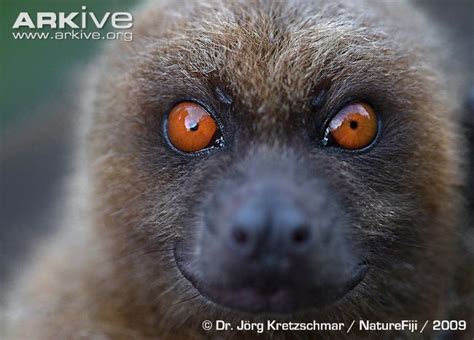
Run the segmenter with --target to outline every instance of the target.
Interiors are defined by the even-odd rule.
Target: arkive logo
[[[33,29],[52,28],[50,29],[83,29],[90,28],[103,29],[108,22],[115,29],[129,29],[133,27],[133,18],[130,12],[106,12],[100,16],[92,12],[87,12],[87,6],[81,6],[82,12],[37,12],[35,16],[31,17],[28,12],[20,12],[17,17],[12,27],[14,29],[26,28]]]

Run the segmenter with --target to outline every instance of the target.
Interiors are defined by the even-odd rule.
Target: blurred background
[[[25,262],[36,240],[52,230],[55,207],[59,200],[63,181],[70,171],[72,154],[71,150],[74,127],[72,118],[78,113],[77,102],[79,96],[78,79],[88,63],[101,51],[103,42],[91,40],[13,40],[11,28],[19,12],[28,12],[33,17],[39,11],[81,12],[81,6],[87,6],[87,10],[101,15],[105,12],[128,11],[137,3],[133,0],[91,1],[81,0],[0,0],[0,180],[0,287],[5,284],[17,265]],[[440,23],[458,50],[455,55],[459,56],[458,60],[453,60],[453,64],[460,65],[474,81],[474,0],[417,0],[418,4],[436,21]],[[466,87],[466,120],[466,126],[474,126],[474,91]],[[473,211],[474,200],[471,195],[469,200]],[[468,103],[469,94],[472,102]]]
[[[54,209],[60,198],[63,182],[71,167],[70,160],[72,156],[73,116],[78,113],[79,82],[82,72],[101,50],[103,41],[91,40],[15,40],[12,36],[12,26],[20,12],[28,12],[33,19],[39,11],[49,12],[81,12],[82,5],[99,16],[106,12],[129,11],[137,1],[130,0],[94,1],[80,0],[0,0],[0,156],[0,287],[5,283],[15,265],[21,263],[28,258],[29,251],[37,238],[47,234],[53,227]]]

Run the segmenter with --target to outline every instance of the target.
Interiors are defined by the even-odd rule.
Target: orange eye
[[[378,127],[377,117],[372,107],[364,103],[354,103],[346,106],[332,119],[327,130],[333,142],[343,148],[352,150],[364,148],[369,145],[374,139],[377,133]]]
[[[216,122],[208,112],[201,106],[192,102],[182,102],[174,106],[168,117],[167,128],[168,137],[173,145],[178,149],[185,152],[195,152],[211,146],[217,141],[218,129]]]

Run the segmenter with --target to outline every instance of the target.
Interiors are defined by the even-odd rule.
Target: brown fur
[[[459,201],[457,185],[462,181],[459,167],[456,107],[443,90],[427,29],[426,20],[406,3],[373,1],[294,1],[284,3],[263,0],[149,3],[135,17],[134,42],[111,45],[100,62],[89,106],[81,124],[84,130],[70,208],[57,235],[46,243],[11,294],[8,325],[10,338],[133,338],[188,339],[205,337],[200,325],[204,319],[238,320],[255,318],[216,306],[199,295],[177,269],[173,258],[172,243],[187,236],[186,227],[197,218],[199,205],[206,199],[207,187],[253,154],[304,154],[310,162],[320,156],[323,165],[317,165],[349,198],[351,213],[360,217],[354,232],[372,248],[374,269],[358,288],[335,305],[283,318],[297,321],[312,320],[349,323],[354,319],[391,320],[444,318],[447,314],[447,294],[456,257],[455,236]],[[297,129],[295,123],[321,125],[326,114],[353,98],[368,100],[384,116],[383,137],[378,145],[364,154],[352,155],[292,147]],[[213,160],[180,158],[166,147],[162,134],[162,117],[177,100],[193,97],[207,102],[218,111],[228,111],[222,120],[230,135],[241,135],[232,139],[232,152],[223,153]],[[308,103],[324,87],[329,98],[315,113]],[[216,86],[230,94],[234,101],[230,110],[216,100]],[[324,333],[339,338],[344,334]]]

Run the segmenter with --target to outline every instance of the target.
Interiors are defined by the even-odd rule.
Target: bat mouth
[[[300,286],[282,281],[275,280],[267,285],[256,285],[252,282],[243,282],[236,285],[224,285],[220,283],[211,282],[195,269],[191,267],[185,257],[181,255],[179,250],[175,247],[174,256],[177,267],[180,272],[205,299],[222,307],[242,312],[254,314],[266,314],[288,315],[308,309],[324,307],[336,303],[359,285],[363,280],[368,272],[368,266],[365,262],[354,266],[350,272],[336,284],[315,284],[308,288],[308,285]]]

